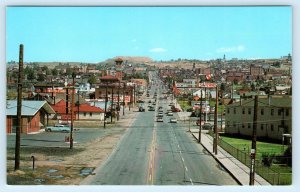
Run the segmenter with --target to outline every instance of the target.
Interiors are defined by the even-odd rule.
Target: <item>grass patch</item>
[[[185,111],[190,108],[191,108],[191,104],[190,106],[189,101],[183,100],[179,100],[177,101],[181,108]]]
[[[283,146],[280,144],[270,143],[258,141],[256,143],[257,155],[258,158],[261,157],[261,154],[266,153],[277,155],[282,155],[283,153],[287,148],[287,146],[284,146],[284,150],[283,151]],[[234,138],[225,136],[220,137],[226,142],[233,146],[234,147],[244,151],[245,148],[250,151],[252,143],[252,140]]]
[[[257,150],[256,155],[256,172],[264,178],[274,185],[290,185],[292,182],[292,168],[286,164],[284,164],[280,161],[273,161],[270,166],[263,165],[263,154],[267,154],[277,156],[281,156],[287,148],[287,146],[282,146],[281,144],[269,143],[265,142],[257,141],[256,146]],[[220,143],[223,149],[229,152],[233,156],[249,167],[250,165],[250,157],[249,157],[252,141],[245,139],[234,138],[226,136],[221,136],[221,140]]]

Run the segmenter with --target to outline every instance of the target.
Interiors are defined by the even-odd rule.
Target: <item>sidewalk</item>
[[[204,148],[221,164],[222,164],[225,169],[242,185],[249,185],[249,180],[250,176],[249,175],[250,169],[242,163],[236,159],[224,150],[219,146],[218,147],[218,153],[216,156],[213,152],[213,138],[209,135],[205,133],[201,132],[201,143]],[[256,174],[255,175],[255,185],[271,185],[267,181],[260,176]],[[198,140],[199,134],[199,130],[197,129],[191,129],[191,132],[194,137]]]

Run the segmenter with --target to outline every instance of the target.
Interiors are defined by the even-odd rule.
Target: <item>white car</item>
[[[56,124],[58,125],[46,127],[45,131],[52,132],[70,132],[71,130],[70,126],[61,124]]]
[[[170,123],[177,123],[177,119],[175,118],[171,118],[170,121]]]
[[[172,112],[168,112],[167,115],[168,116],[173,116],[173,113]]]

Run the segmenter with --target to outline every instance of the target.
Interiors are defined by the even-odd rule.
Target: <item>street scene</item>
[[[6,171],[7,185],[14,186],[46,185],[113,186],[151,186],[287,186],[292,185],[292,74],[291,6],[267,7],[251,7],[7,7],[7,14],[6,115]],[[40,36],[23,38],[20,31],[21,24],[15,17],[24,17],[24,23],[32,27],[28,32]],[[278,19],[277,23],[265,23],[269,18]],[[41,13],[45,14],[45,22],[38,19]],[[259,48],[264,40],[271,45]],[[194,26],[193,22],[199,21],[206,25]],[[49,29],[48,26],[57,26],[57,30]],[[229,20],[220,20],[224,15]],[[249,26],[243,25],[246,19]],[[80,18],[76,13],[81,12]]]

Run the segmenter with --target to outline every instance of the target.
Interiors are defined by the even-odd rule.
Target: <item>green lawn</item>
[[[191,104],[190,106],[189,101],[183,100],[178,100],[178,103],[183,110],[185,111],[190,108],[191,108]]]
[[[256,167],[256,171],[263,177],[267,180],[274,185],[288,185],[292,183],[292,167],[287,166],[283,164],[279,164],[273,163],[270,167],[266,167],[261,165]],[[245,164],[246,163],[249,167],[250,160],[249,155],[252,143],[252,141],[250,140],[234,138],[223,136],[221,136],[221,139],[233,147],[223,144],[223,149],[227,150],[231,154]],[[277,144],[257,141],[256,145],[257,151],[256,156],[256,160],[261,163],[262,159],[262,154],[267,153],[271,155],[282,155],[284,151],[283,152],[283,147],[281,144]],[[237,148],[241,150],[239,153],[233,148]],[[247,152],[242,154],[241,151]],[[288,147],[284,146],[284,150]]]
[[[257,153],[258,157],[260,157],[262,153],[267,153],[271,154],[280,155],[284,152],[283,150],[283,146],[281,144],[277,144],[264,142],[257,141],[256,144]],[[220,137],[226,142],[239,149],[242,150],[245,148],[250,150],[251,149],[252,141],[250,140],[234,138],[224,136]],[[286,146],[284,146],[284,150],[288,147]]]

